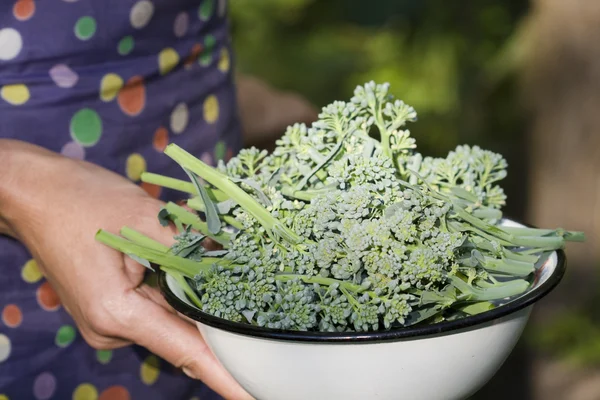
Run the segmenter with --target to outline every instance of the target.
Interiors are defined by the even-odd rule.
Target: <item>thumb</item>
[[[134,311],[131,320],[129,338],[137,344],[144,347],[177,367],[182,368],[188,376],[202,381],[226,399],[237,400],[248,400],[252,399],[221,365],[212,353],[196,328],[147,298],[136,293],[131,305]]]

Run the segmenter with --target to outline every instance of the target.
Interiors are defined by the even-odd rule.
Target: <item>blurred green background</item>
[[[331,101],[349,99],[355,86],[370,80],[390,83],[392,92],[417,110],[420,120],[409,127],[422,153],[440,156],[461,143],[477,144],[503,154],[509,162],[509,175],[504,185],[509,201],[504,213],[511,218],[531,222],[527,207],[530,184],[528,180],[531,117],[522,103],[520,72],[526,59],[522,53],[528,50],[524,22],[533,9],[528,1],[500,0],[377,0],[371,1],[321,0],[232,0],[230,4],[233,37],[238,71],[258,77],[279,89],[298,93],[320,108]],[[532,322],[518,347],[495,379],[474,398],[479,399],[588,399],[564,394],[573,392],[576,384],[600,377],[592,372],[600,365],[600,325],[596,324],[599,302],[593,293],[582,302],[571,305],[559,295],[554,296],[552,304],[569,305],[550,310],[551,317]],[[544,390],[548,376],[568,370],[572,378],[564,392]],[[600,398],[599,390],[589,395],[589,400]],[[577,225],[569,229],[583,229]]]

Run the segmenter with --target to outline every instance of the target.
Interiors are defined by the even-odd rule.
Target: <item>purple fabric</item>
[[[232,56],[224,0],[20,0],[0,2],[0,137],[32,142],[69,157],[81,158],[122,174],[139,184],[139,174],[144,170],[186,179],[184,172],[161,152],[166,143],[176,143],[209,163],[229,157],[240,149],[241,141],[232,75]],[[0,312],[0,399],[96,399],[107,400],[136,399],[215,399],[220,398],[202,384],[191,380],[164,361],[135,346],[108,352],[98,352],[85,343],[71,318],[59,304],[52,289],[41,275],[27,250],[19,242],[0,236]],[[179,194],[166,190],[159,194],[154,187],[144,187],[164,200],[176,200]]]

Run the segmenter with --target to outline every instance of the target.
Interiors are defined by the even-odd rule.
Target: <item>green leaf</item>
[[[155,271],[153,267],[151,265],[149,261],[143,258],[131,253],[126,253],[127,256],[140,264],[154,272]]]
[[[158,219],[161,225],[165,227],[169,226],[170,220],[171,222],[171,217],[169,212],[165,207],[161,208],[158,214]]]
[[[254,190],[254,191],[263,203],[264,204],[268,206],[272,205],[272,204],[269,198],[263,193],[262,189],[258,183],[251,179],[244,179],[234,178],[230,177],[229,179],[233,182],[238,184],[241,183],[245,184]]]
[[[208,193],[203,186],[199,183],[197,178],[195,174],[187,169],[184,169],[192,181],[195,187],[203,201],[205,206],[205,211],[207,222],[208,229],[211,234],[217,235],[221,230],[221,221],[219,217],[217,208],[215,204],[209,196]]]

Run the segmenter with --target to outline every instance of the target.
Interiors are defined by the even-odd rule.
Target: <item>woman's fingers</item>
[[[136,311],[131,318],[128,336],[133,341],[174,365],[183,369],[185,373],[194,378],[199,379],[226,398],[233,400],[245,400],[252,399],[220,364],[214,356],[204,341],[200,333],[195,327],[151,300],[146,296],[135,296],[134,304],[130,304]]]

